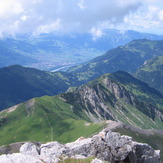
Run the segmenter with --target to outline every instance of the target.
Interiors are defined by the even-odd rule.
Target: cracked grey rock
[[[80,138],[74,142],[68,143],[64,145],[57,142],[52,142],[44,144],[38,146],[32,143],[25,143],[20,149],[20,153],[9,155],[0,155],[0,163],[7,163],[12,163],[10,162],[19,163],[26,163],[25,161],[32,163],[38,163],[42,162],[47,163],[59,163],[60,159],[67,158],[83,159],[88,157],[92,157],[98,158],[91,162],[96,163],[102,163],[101,159],[102,160],[107,161],[113,163],[160,163],[159,151],[156,151],[151,147],[147,144],[138,143],[133,141],[131,137],[127,136],[122,136],[118,133],[106,129],[98,134],[90,138]]]

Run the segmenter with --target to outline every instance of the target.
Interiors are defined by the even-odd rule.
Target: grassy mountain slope
[[[146,62],[146,64],[145,64],[136,72],[135,76],[139,79],[147,83],[152,87],[153,87],[163,93],[163,84],[162,86],[163,80],[163,56],[160,56],[156,57]]]
[[[86,137],[100,130],[106,124],[102,123],[98,124],[87,123],[86,121],[82,120],[76,115],[72,111],[70,105],[65,103],[58,97],[54,97],[44,96],[45,97],[37,98],[33,99],[8,110],[4,110],[4,111],[0,113],[1,118],[0,129],[1,127],[0,135],[1,139],[0,144],[9,144],[13,142],[28,141],[26,140],[34,141],[32,140],[43,142],[57,140],[61,142],[66,142],[73,141],[79,137],[84,136]],[[7,133],[7,138],[6,136]]]
[[[119,83],[111,79],[109,74],[103,76],[76,89],[60,95],[49,97],[51,96],[44,96],[39,98],[35,98],[31,100],[13,107],[7,110],[0,112],[0,144],[6,144],[14,142],[30,140],[45,142],[46,141],[57,140],[63,142],[71,141],[75,139],[80,136],[87,136],[95,132],[105,125],[103,121],[110,119],[111,120],[121,121],[128,124],[139,127],[144,128],[150,128],[163,129],[163,115],[162,110],[152,105],[147,102],[139,100],[132,92],[126,89],[124,83]],[[159,93],[151,91],[156,97],[157,95],[159,99]],[[125,73],[122,76],[126,75],[129,79],[130,76]],[[128,80],[133,83],[134,77],[132,80]],[[92,122],[97,122],[93,125]],[[7,137],[4,135],[8,135]]]
[[[70,68],[69,72],[75,73],[79,80],[84,82],[92,80],[106,73],[111,73],[120,70],[125,71],[130,73],[134,73],[140,66],[144,64],[145,61],[154,57],[163,55],[163,41],[152,41],[144,39],[142,40],[136,40],[132,41],[128,44],[127,45],[116,48],[109,51],[105,54],[96,58],[85,64]]]
[[[10,107],[14,105],[30,99],[34,97],[37,97],[45,95],[54,95],[58,94],[67,90],[70,84],[70,81],[74,81],[75,77],[71,75],[67,75],[67,72],[66,74],[61,72],[59,73],[53,73],[42,71],[35,69],[31,68],[27,68],[20,66],[16,65],[14,66],[10,66],[5,68],[1,68],[0,71],[0,100],[0,110]]]

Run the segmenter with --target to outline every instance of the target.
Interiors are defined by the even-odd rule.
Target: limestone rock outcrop
[[[60,161],[68,158],[79,159],[83,159],[89,157],[94,157],[97,159],[92,160],[92,163],[100,162],[100,163],[104,162],[101,160],[107,161],[111,163],[160,163],[159,152],[155,150],[147,144],[144,144],[133,141],[131,137],[127,136],[122,136],[118,133],[113,132],[105,128],[103,131],[96,135],[90,138],[85,138],[81,137],[74,142],[68,143],[64,145],[57,142],[52,142],[45,144],[39,145],[32,143],[26,143],[20,147],[20,153],[16,153],[7,155],[0,155],[0,163],[12,163],[10,162],[19,163],[47,163],[56,163]]]

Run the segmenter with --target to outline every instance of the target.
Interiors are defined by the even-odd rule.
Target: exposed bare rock
[[[15,154],[5,155],[1,155],[0,158],[0,163],[43,163],[43,161],[42,161],[37,157],[35,157],[31,155],[24,154],[18,153],[13,153]]]
[[[50,142],[52,143],[43,144],[41,145],[40,150],[40,159],[47,163],[57,163],[59,160],[59,156],[60,158],[63,154],[64,149],[65,151],[65,146],[57,142]]]
[[[123,123],[124,122],[120,122],[109,120],[107,121],[106,121],[108,125],[107,128],[108,129],[113,131],[117,129],[128,129],[136,133],[142,134],[145,135],[154,135],[154,134],[158,135],[163,136],[163,130],[157,129],[145,129],[137,128],[131,125]]]
[[[115,83],[116,82],[109,79],[110,78],[105,78],[103,81],[104,85],[109,88],[112,93],[118,98],[122,98],[128,103],[132,105],[133,103],[134,97],[127,91],[126,90],[126,89],[119,84]]]
[[[61,95],[61,98],[66,102],[70,104],[74,113],[75,113],[84,119],[86,117],[93,122],[100,122],[106,120],[122,121],[123,122],[131,125],[137,127],[141,127],[147,128],[155,126],[158,126],[154,128],[160,128],[160,126],[157,120],[163,121],[163,114],[158,108],[147,102],[140,99],[130,91],[122,84],[114,81],[107,77],[108,76],[103,76],[97,80],[82,86],[76,89],[72,92],[70,91],[66,93]],[[145,121],[146,118],[151,122],[147,125]]]
[[[78,91],[80,98],[81,96],[81,103],[83,106],[83,108],[87,108],[85,111],[87,115],[91,120],[91,121],[95,122],[104,121],[102,120],[110,119],[114,120],[115,118],[115,117],[111,109],[106,105],[105,100],[105,96],[101,90],[98,85],[97,85],[96,89],[91,87],[86,86],[82,87],[83,88]]]
[[[19,152],[20,147],[25,143],[23,142],[16,142],[18,143],[13,143],[9,145],[6,145],[0,146],[0,154],[10,154],[14,153]]]
[[[91,163],[105,163],[103,161],[96,158],[94,159],[93,159]]]
[[[9,113],[15,111],[18,107],[20,105],[16,105],[14,106],[4,110],[0,111],[0,113],[4,112],[8,112]]]
[[[26,142],[28,143],[23,144],[20,149],[20,153],[28,155],[38,156],[40,152],[40,148],[35,144],[30,142]]]
[[[94,163],[102,163],[101,159],[102,160],[108,161],[112,163],[160,163],[159,152],[154,150],[153,148],[146,144],[139,143],[133,141],[131,137],[127,136],[122,136],[118,133],[106,129],[98,134],[90,138],[80,138],[74,142],[68,143],[64,145],[57,142],[53,142],[41,145],[40,147],[35,144],[31,143],[25,143],[20,149],[20,153],[9,155],[4,155],[0,156],[0,163],[9,163],[13,162],[15,163],[19,163],[27,161],[31,163],[38,163],[42,162],[47,163],[55,163],[59,162],[61,158],[73,158],[77,159],[79,158],[83,159],[92,156],[98,158],[92,161]]]

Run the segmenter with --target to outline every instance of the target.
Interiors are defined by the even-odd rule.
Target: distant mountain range
[[[163,56],[163,42],[162,40],[158,41],[152,41],[144,39],[140,40],[136,40],[132,41],[124,46],[120,46],[111,50],[110,50],[103,55],[100,56],[95,58],[88,62],[78,66],[74,66],[67,71],[73,73],[79,78],[80,81],[86,82],[84,81],[89,81],[98,77],[106,73],[111,73],[116,71],[121,70],[131,73],[135,73],[146,61],[153,58],[154,57],[159,56]]]
[[[111,73],[116,71],[121,70],[131,73],[136,73],[136,76],[143,81],[147,82],[145,79],[149,79],[150,75],[144,79],[138,76],[143,68],[142,66],[155,56],[158,56],[154,63],[156,65],[154,71],[152,78],[156,78],[155,80],[153,79],[153,85],[150,85],[161,91],[162,83],[157,83],[162,80],[161,73],[162,75],[161,62],[162,57],[158,55],[163,55],[163,41],[152,41],[144,39],[142,40],[135,40],[124,46],[120,46],[109,51],[105,54],[90,61],[84,64],[70,68],[67,72],[54,72],[56,73],[41,71],[36,69],[30,68],[26,68],[18,65],[6,67],[0,69],[0,76],[4,76],[0,80],[0,90],[1,88],[0,97],[0,110],[10,107],[14,105],[30,99],[34,97],[39,97],[45,95],[54,95],[62,93],[66,91],[70,87],[74,87],[79,86],[100,76],[107,73]],[[156,66],[160,70],[156,72]],[[150,72],[153,72],[152,67]],[[153,63],[152,61],[148,63]],[[157,81],[156,84],[154,81]]]
[[[141,33],[134,31],[120,31],[112,29],[103,32],[105,33],[102,37],[97,39],[98,40],[93,40],[91,34],[76,34],[74,33],[70,35],[63,35],[57,36],[51,33],[49,34],[43,34],[39,36],[18,36],[14,38],[7,38],[0,41],[0,67],[3,67],[15,64],[19,64],[22,65],[50,71],[55,70],[53,71],[60,70],[65,70],[74,65],[86,62],[87,61],[103,54],[107,51],[118,46],[127,44],[129,42],[134,39],[144,39],[144,38],[152,40],[159,40],[163,39],[163,36],[156,35],[152,34]]]

